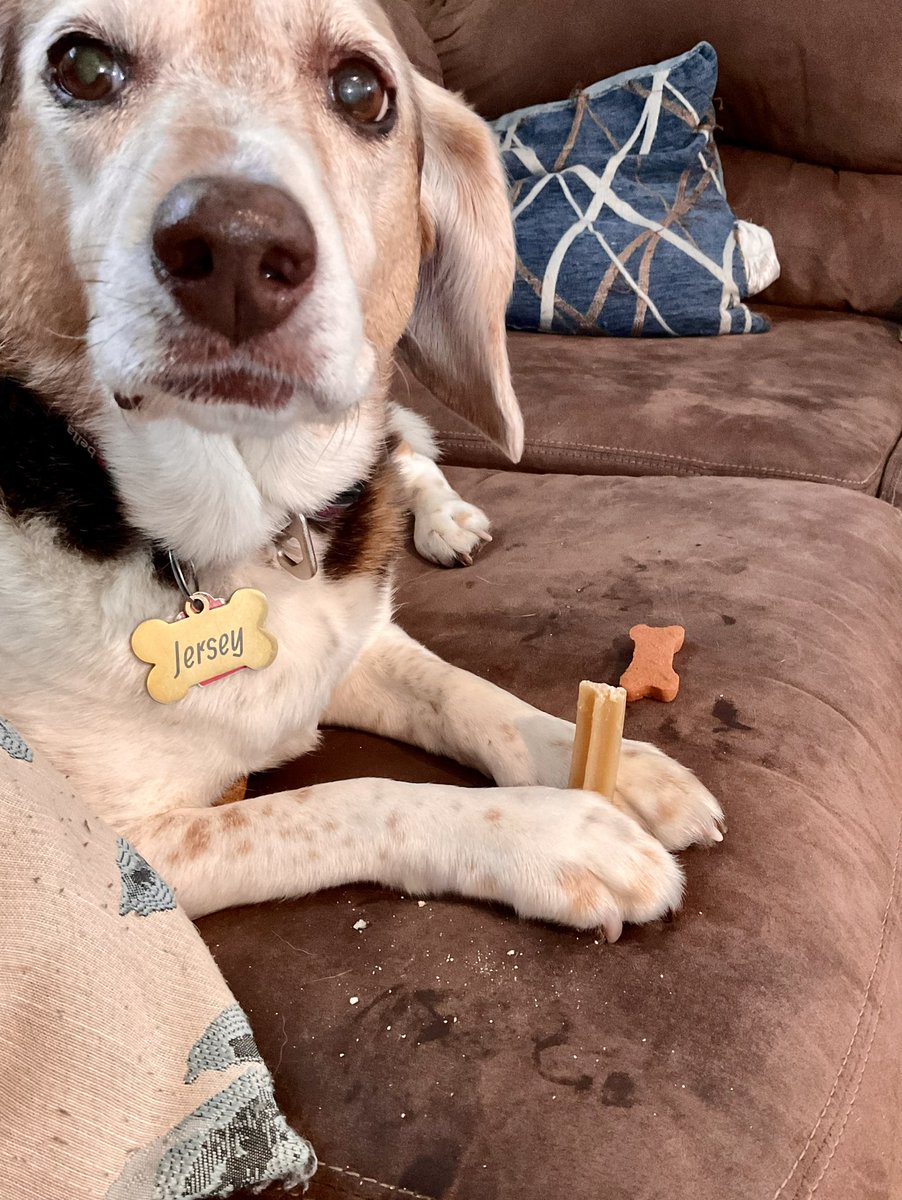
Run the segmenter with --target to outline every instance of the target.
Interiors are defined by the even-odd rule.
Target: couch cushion
[[[572,90],[618,72],[681,53],[702,39],[712,42],[720,57],[725,139],[824,165],[902,174],[902,142],[898,135],[898,114],[902,99],[902,29],[895,0],[822,0],[816,5],[695,0],[691,3],[662,5],[659,0],[571,0],[564,9],[546,0],[521,0],[513,15],[509,0],[413,0],[413,6],[435,43],[447,86],[464,91],[486,117],[493,117],[526,105],[565,98]]]
[[[902,221],[902,175],[844,171],[802,163],[786,157],[727,145],[720,148],[727,193],[734,209],[742,218],[766,227],[773,236],[779,253],[781,275],[759,298],[770,303],[853,311],[902,319],[902,263],[897,255],[886,253]]]
[[[755,338],[650,340],[588,339],[536,334],[512,334],[509,341],[515,385],[525,415],[526,441],[523,465],[530,470],[598,474],[706,474],[775,476],[825,482],[876,494],[889,456],[902,433],[902,352],[897,325],[846,314],[817,314],[799,309],[770,309],[773,331]],[[502,453],[442,406],[416,381],[399,380],[396,397],[426,415],[439,435],[447,463],[509,466]]]
[[[534,1197],[621,1200],[808,1200],[897,1200],[902,1193],[902,972],[898,862],[902,800],[902,644],[897,631],[902,582],[902,515],[886,504],[836,488],[750,480],[551,477],[461,470],[451,480],[496,519],[497,539],[472,570],[444,573],[407,556],[399,583],[400,619],[435,650],[562,715],[573,715],[579,678],[616,680],[629,655],[628,628],[637,622],[686,625],[681,694],[672,706],[643,701],[628,711],[628,734],[652,739],[693,767],[724,801],[730,828],[722,848],[684,854],[689,893],[676,920],[627,931],[616,946],[454,899],[419,902],[364,886],[209,917],[200,927],[248,1014],[288,1115],[310,1135],[324,1163],[309,1198],[524,1200]],[[377,773],[412,779],[455,777],[451,768],[379,740],[346,732],[268,786]]]
[[[436,83],[442,83],[442,71],[433,43],[423,28],[408,0],[379,0],[380,6],[388,16],[400,44],[417,70]]]

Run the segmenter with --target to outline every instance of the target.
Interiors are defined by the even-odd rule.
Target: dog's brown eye
[[[53,45],[48,55],[50,83],[65,97],[82,102],[98,102],[111,99],[122,89],[126,80],[126,67],[117,52],[99,40],[83,35],[70,35]]]
[[[352,121],[362,126],[383,127],[392,115],[392,96],[375,67],[362,60],[349,60],[339,65],[332,73],[330,83],[333,101],[341,113]]]

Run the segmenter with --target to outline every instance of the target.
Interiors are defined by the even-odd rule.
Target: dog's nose
[[[154,217],[152,236],[155,270],[190,321],[221,334],[236,344],[277,329],[296,308],[316,266],[316,238],[309,219],[298,203],[282,190],[266,184],[223,177],[208,177],[183,181],[164,198]]]

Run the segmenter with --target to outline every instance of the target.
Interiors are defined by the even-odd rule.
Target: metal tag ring
[[[189,561],[188,566],[191,577],[194,585],[190,587],[181,564],[174,552],[170,548],[167,552],[169,566],[174,580],[184,599],[190,601],[199,590],[195,566],[193,561]]]

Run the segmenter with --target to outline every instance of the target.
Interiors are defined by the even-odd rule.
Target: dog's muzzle
[[[155,215],[151,234],[155,272],[190,322],[203,330],[223,336],[233,347],[276,330],[295,311],[315,272],[317,259],[316,235],[305,212],[293,198],[275,186],[241,179],[216,176],[184,180],[165,197]]]

